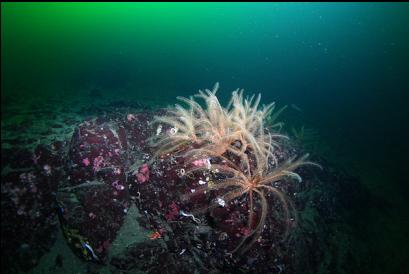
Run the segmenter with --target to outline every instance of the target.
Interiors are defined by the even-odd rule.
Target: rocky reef
[[[260,97],[244,98],[242,92],[236,91],[229,106],[223,108],[216,99],[217,87],[198,94],[205,103],[199,104],[192,98],[181,98],[186,105],[168,109],[134,109],[124,106],[108,108],[94,118],[86,119],[75,126],[71,137],[44,145],[37,145],[34,150],[25,149],[15,150],[19,145],[2,147],[2,269],[8,273],[31,270],[55,242],[57,233],[62,233],[67,244],[76,255],[92,267],[88,268],[88,273],[96,273],[101,267],[108,267],[112,273],[139,271],[150,273],[311,273],[336,270],[340,263],[328,258],[331,242],[332,224],[342,222],[339,211],[344,207],[348,185],[359,185],[356,179],[335,168],[325,159],[313,154],[308,159],[303,147],[288,138],[274,114],[274,104],[259,108]],[[61,267],[64,258],[57,253],[55,268]],[[348,203],[361,199],[359,189],[355,187],[356,197]],[[270,123],[263,123],[269,118]]]

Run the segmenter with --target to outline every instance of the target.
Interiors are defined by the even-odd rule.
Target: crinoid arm
[[[301,176],[295,172],[294,171],[298,168],[302,166],[309,165],[315,166],[319,168],[323,168],[318,164],[314,162],[308,161],[305,160],[309,157],[309,154],[306,154],[294,161],[297,157],[293,157],[288,160],[284,163],[279,166],[269,173],[265,175],[263,179],[259,182],[260,185],[265,184],[269,184],[273,182],[278,181],[285,178],[286,177],[291,177],[296,179],[301,182]]]
[[[261,208],[260,209],[260,217],[257,226],[253,229],[251,233],[243,237],[232,253],[237,253],[241,255],[248,251],[257,240],[260,235],[262,231],[262,229],[265,223],[268,211],[268,203],[263,191],[261,190],[254,189],[252,193],[258,194],[260,201]],[[248,223],[251,224],[253,213],[252,214],[252,209],[251,207],[250,211]]]

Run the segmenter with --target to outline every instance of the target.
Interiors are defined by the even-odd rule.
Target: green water
[[[263,102],[277,101],[278,105],[293,104],[302,110],[301,114],[293,109],[282,116],[290,123],[306,124],[316,130],[330,150],[326,154],[334,162],[361,178],[373,203],[351,224],[357,240],[356,249],[369,250],[370,256],[359,258],[359,251],[355,253],[355,260],[368,262],[372,265],[371,273],[404,273],[408,270],[409,252],[409,189],[406,171],[408,147],[409,59],[409,3],[123,3],[1,3],[1,88],[2,124],[13,104],[23,106],[27,103],[59,96],[76,99],[96,87],[108,98],[138,99],[163,105],[176,103],[175,96],[188,96],[219,81],[221,86],[219,94],[222,101],[226,102],[232,90],[241,87],[250,93],[261,92]]]

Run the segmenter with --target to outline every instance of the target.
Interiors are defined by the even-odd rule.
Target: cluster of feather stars
[[[226,204],[240,198],[244,197],[249,209],[247,225],[250,232],[242,238],[240,242],[232,252],[244,253],[251,247],[260,236],[268,215],[269,209],[267,195],[273,195],[281,205],[282,214],[286,227],[283,239],[287,236],[293,209],[292,203],[281,189],[273,183],[285,180],[301,181],[301,176],[295,171],[301,166],[309,165],[320,166],[307,160],[308,153],[298,158],[294,157],[279,162],[275,153],[280,147],[280,141],[289,138],[280,133],[283,124],[275,121],[284,108],[275,111],[275,103],[260,106],[260,95],[244,98],[242,90],[235,90],[227,107],[223,107],[215,96],[220,84],[216,83],[213,89],[202,91],[190,98],[177,97],[185,106],[177,104],[172,108],[168,109],[166,115],[155,117],[155,123],[168,125],[172,129],[164,134],[158,134],[150,139],[156,148],[155,158],[173,155],[182,157],[188,162],[197,161],[201,159],[211,159],[212,165],[198,165],[187,169],[186,174],[193,174],[211,171],[218,174],[218,179],[212,184],[207,184],[199,187],[194,194],[218,191],[223,193],[221,198]],[[254,222],[255,208],[257,208],[257,220]],[[216,204],[211,204],[206,210],[214,208]],[[182,199],[189,199],[190,195],[185,195]],[[268,119],[269,127],[264,125]]]

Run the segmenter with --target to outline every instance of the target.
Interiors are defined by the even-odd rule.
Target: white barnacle
[[[211,165],[210,158],[208,158],[206,159],[207,169],[211,170],[209,169],[211,169]]]
[[[220,206],[224,207],[226,203],[225,202],[222,198],[220,198],[220,197],[216,199],[216,201]]]
[[[156,130],[156,136],[158,136],[162,131],[162,126],[160,123]]]
[[[179,177],[183,177],[186,173],[185,169],[182,168],[177,171],[179,172],[177,172]]]
[[[169,132],[170,132],[171,135],[175,135],[178,131],[178,128],[176,127],[172,127],[174,128],[171,128]]]

